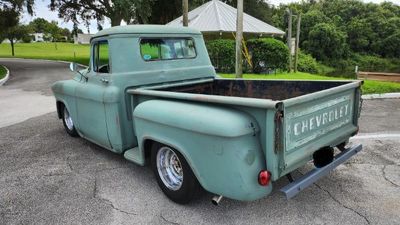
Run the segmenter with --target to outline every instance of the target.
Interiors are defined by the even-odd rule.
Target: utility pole
[[[243,73],[242,62],[242,49],[243,29],[243,0],[238,0],[237,3],[237,12],[236,31],[236,62],[235,66],[236,78],[242,78]]]
[[[188,0],[182,0],[182,4],[183,18],[183,26],[187,27],[188,25]]]
[[[298,62],[299,47],[300,35],[301,19],[301,14],[299,14],[297,18],[297,23],[296,38],[295,55],[295,61],[294,68],[294,72],[297,72]]]
[[[289,49],[289,72],[291,72],[292,68],[292,57],[291,53],[292,45],[292,39],[291,41],[292,35],[292,13],[290,9],[289,8],[285,11],[287,11],[288,17],[288,23],[287,40],[287,45]]]

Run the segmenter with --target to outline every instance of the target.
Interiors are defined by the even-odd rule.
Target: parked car
[[[74,79],[56,82],[52,87],[56,101],[58,116],[63,122],[66,132],[73,137],[82,137],[109,150],[122,155],[128,160],[140,165],[150,164],[161,190],[172,200],[178,203],[188,203],[201,188],[215,194],[213,201],[216,205],[223,197],[246,201],[259,199],[270,194],[275,181],[286,176],[292,181],[281,190],[290,198],[361,150],[361,144],[345,148],[350,137],[357,133],[360,110],[360,81],[309,81],[225,79],[218,78],[210,61],[201,33],[189,28],[178,28],[154,25],[131,25],[102,30],[91,38],[91,55],[89,68],[77,71],[76,64],[71,64],[71,69],[76,72]],[[289,174],[312,160],[317,168],[294,181]],[[334,157],[334,147],[342,151]]]

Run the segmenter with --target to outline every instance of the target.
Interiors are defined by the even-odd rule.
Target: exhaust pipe
[[[216,206],[218,206],[223,197],[222,195],[218,196],[214,196],[212,199],[212,204]]]

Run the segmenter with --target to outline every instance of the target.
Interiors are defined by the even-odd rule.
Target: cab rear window
[[[145,38],[140,40],[140,45],[141,55],[143,60],[147,61],[168,60],[183,59],[196,58],[196,52],[194,43],[193,39],[189,38]]]

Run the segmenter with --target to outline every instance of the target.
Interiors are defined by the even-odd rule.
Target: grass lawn
[[[328,80],[347,79],[345,78],[331,77],[325,76],[315,75],[307,73],[297,72],[299,73],[283,73],[266,75],[252,74],[244,74],[243,78],[252,79],[275,79],[308,80]],[[400,92],[400,83],[379,81],[365,80],[363,86],[362,85],[363,94],[384,93]],[[225,78],[233,78],[236,76],[233,74],[218,74]]]
[[[17,43],[14,48],[15,52],[15,57],[21,58],[40,59],[60,60],[67,61],[72,61],[86,65],[88,65],[89,60],[89,56],[90,50],[89,45],[79,45],[71,43],[57,43],[55,46],[55,43]],[[0,57],[11,57],[11,47],[9,43],[2,43],[0,46]]]
[[[6,70],[1,64],[0,67],[0,80],[4,78],[6,74],[7,71]]]

